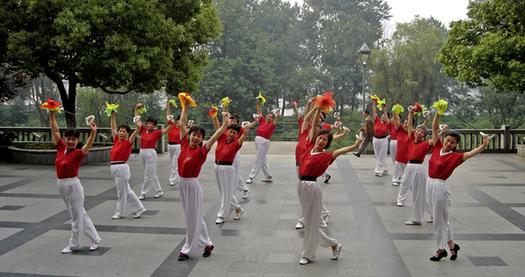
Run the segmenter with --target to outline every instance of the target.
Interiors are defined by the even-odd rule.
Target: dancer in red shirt
[[[129,126],[123,124],[117,127],[115,111],[113,111],[111,115],[111,126],[112,136],[115,141],[110,153],[110,160],[111,164],[110,169],[115,181],[117,196],[116,212],[112,217],[112,219],[121,219],[127,210],[133,211],[133,218],[140,218],[146,211],[143,205],[129,185],[130,173],[129,165],[127,163],[132,150],[132,146],[136,136],[138,129],[136,129],[130,134],[131,130]]]
[[[438,249],[435,256],[430,257],[430,261],[438,261],[448,255],[445,247],[449,247],[451,254],[450,260],[456,260],[460,246],[454,242],[449,220],[449,208],[451,204],[451,200],[449,186],[446,181],[455,169],[465,161],[480,153],[487,148],[489,141],[488,137],[484,136],[482,144],[478,147],[466,153],[461,153],[457,152],[457,146],[460,141],[460,134],[454,131],[447,131],[444,135],[444,143],[439,137],[439,114],[436,113],[433,120],[432,129],[432,140],[435,141],[432,150],[432,154],[429,163],[428,180],[429,192],[432,205],[434,233]]]
[[[246,179],[246,183],[249,184],[253,183],[253,180],[258,174],[261,168],[266,178],[261,181],[265,182],[273,182],[272,176],[267,160],[267,155],[269,148],[270,144],[270,140],[272,136],[279,117],[269,112],[264,118],[259,102],[257,102],[256,107],[257,112],[259,125],[256,130],[255,144],[257,152],[256,155],[256,160],[247,180]]]
[[[207,155],[212,146],[225,131],[228,126],[229,113],[223,113],[223,124],[209,139],[204,145],[203,140],[206,131],[200,126],[193,126],[187,129],[188,115],[188,106],[181,104],[182,110],[180,122],[181,152],[178,159],[178,171],[180,178],[180,196],[186,220],[186,239],[178,258],[180,262],[188,259],[199,249],[204,248],[203,257],[209,257],[214,247],[208,233],[207,227],[203,219],[202,203],[203,199],[203,194],[201,186],[197,178],[203,165],[206,160]]]
[[[387,158],[388,143],[389,123],[390,123],[385,106],[382,114],[380,118],[377,113],[377,108],[374,102],[372,105],[372,113],[374,120],[374,130],[373,147],[376,158],[375,175],[381,177],[387,172],[386,158]]]
[[[180,153],[180,130],[179,128],[180,124],[179,119],[180,121],[180,115],[174,118],[171,112],[171,103],[168,103],[166,110],[167,117],[173,119],[169,120],[166,125],[170,125],[172,127],[168,133],[168,155],[170,162],[171,167],[170,170],[169,181],[169,185],[174,186],[178,183],[179,179],[178,170],[178,157]]]
[[[329,147],[332,140],[332,135],[329,130],[324,130],[318,131],[319,119],[319,108],[315,107],[315,121],[308,135],[306,151],[302,155],[299,168],[300,180],[300,186],[298,190],[304,215],[304,246],[299,263],[303,265],[310,263],[315,256],[318,243],[332,248],[332,260],[337,260],[340,254],[342,247],[335,239],[328,237],[326,233],[319,227],[321,218],[322,200],[322,192],[316,179],[323,174],[332,162],[340,155],[350,152],[359,146],[362,140],[358,139],[354,145],[341,148],[332,152],[324,151]]]
[[[77,149],[80,134],[78,130],[69,127],[64,134],[64,139],[62,139],[56,118],[56,113],[50,110],[49,117],[52,137],[57,149],[57,153],[55,163],[57,178],[57,185],[59,192],[65,203],[68,211],[71,217],[71,236],[68,244],[62,251],[63,254],[68,254],[80,249],[80,232],[82,232],[91,240],[89,250],[93,251],[97,249],[101,239],[90,218],[87,214],[84,208],[84,190],[78,178],[78,171],[82,160],[86,157],[92,146],[97,132],[97,127],[94,122],[89,126],[91,131],[86,143],[81,149]]]

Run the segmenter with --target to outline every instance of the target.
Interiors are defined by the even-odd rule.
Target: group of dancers
[[[164,133],[168,133],[168,155],[170,162],[169,185],[178,186],[186,222],[186,240],[178,256],[179,261],[187,260],[201,251],[203,257],[209,257],[215,246],[209,236],[202,209],[203,193],[198,176],[212,146],[217,143],[215,153],[215,174],[221,199],[215,223],[222,224],[232,215],[234,220],[239,220],[244,212],[234,192],[241,191],[243,199],[249,197],[247,184],[251,184],[262,168],[264,176],[263,182],[271,183],[273,179],[267,158],[270,141],[279,117],[278,112],[263,114],[262,107],[263,101],[257,101],[256,108],[257,112],[253,122],[240,122],[239,117],[229,113],[225,104],[221,113],[222,123],[218,119],[218,111],[209,113],[215,128],[213,135],[205,142],[205,130],[197,124],[191,124],[188,119],[191,100],[180,96],[181,102],[181,115],[175,118],[171,112],[172,104],[167,105],[167,128],[157,129],[157,120],[149,117],[144,125],[139,114],[134,117],[135,131],[125,124],[117,126],[115,112],[111,112],[111,129],[114,142],[110,156],[110,170],[115,182],[117,197],[116,211],[112,218],[116,220],[129,215],[139,218],[147,211],[141,201],[153,193],[154,198],[162,197],[163,193],[157,174],[157,155],[155,148]],[[432,124],[432,138],[426,141],[427,130],[424,124],[414,127],[413,116],[416,110],[409,106],[407,119],[402,124],[399,111],[390,116],[383,105],[381,117],[377,113],[376,103],[372,105],[372,115],[365,111],[366,118],[363,128],[352,145],[328,151],[333,140],[341,138],[350,130],[343,125],[338,114],[334,112],[335,123],[331,125],[323,122],[334,102],[329,94],[309,99],[301,115],[294,103],[299,125],[298,140],[295,151],[298,183],[297,190],[301,208],[301,213],[295,228],[304,230],[304,243],[299,262],[302,266],[309,263],[315,258],[318,243],[331,248],[331,259],[338,260],[342,247],[341,243],[327,235],[327,219],[330,212],[323,203],[322,192],[317,179],[324,175],[326,183],[330,178],[326,171],[336,158],[352,151],[358,158],[371,140],[376,158],[375,176],[381,176],[387,172],[386,164],[387,148],[390,140],[390,152],[394,162],[392,185],[399,185],[398,206],[403,207],[409,191],[412,190],[412,213],[407,225],[420,225],[425,211],[431,212],[438,249],[431,260],[438,261],[447,255],[447,245],[451,253],[451,260],[456,260],[460,246],[454,242],[448,218],[448,211],[451,201],[447,180],[455,168],[487,147],[489,138],[484,137],[481,146],[466,153],[456,152],[460,138],[459,133],[440,128],[439,120],[441,112],[436,112]],[[81,161],[85,158],[93,144],[98,129],[93,120],[87,122],[91,131],[86,143],[79,149],[79,132],[75,129],[67,129],[62,139],[56,119],[56,111],[50,110],[51,133],[57,149],[56,162],[57,186],[71,217],[71,238],[61,253],[68,254],[80,249],[79,235],[82,231],[90,240],[89,250],[96,251],[101,239],[84,208],[84,195],[82,186],[77,176]],[[137,135],[141,136],[139,157],[144,168],[144,181],[138,196],[129,188],[130,170],[128,163],[133,143]],[[255,143],[257,152],[255,162],[245,182],[241,177],[239,152],[249,131],[257,124]],[[431,153],[428,169],[423,163],[427,152]],[[142,108],[140,102],[135,110]]]

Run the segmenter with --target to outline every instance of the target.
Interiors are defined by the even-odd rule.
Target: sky
[[[411,21],[416,15],[420,15],[422,17],[428,17],[432,16],[442,22],[447,26],[452,21],[466,18],[467,7],[469,0],[387,0],[387,3],[390,5],[392,18],[385,26],[385,32],[387,35],[393,33],[396,23],[407,22]],[[302,3],[304,0],[286,0],[293,3]]]

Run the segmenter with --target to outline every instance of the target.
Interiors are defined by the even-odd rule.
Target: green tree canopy
[[[171,93],[183,90],[195,90],[200,79],[202,67],[206,64],[207,56],[201,46],[220,33],[220,24],[211,0],[116,0],[112,1],[98,0],[0,0],[0,38],[0,42],[7,45],[0,45],[0,57],[5,57],[10,64],[19,66],[35,75],[43,73],[56,83],[62,99],[68,126],[75,126],[75,107],[77,86],[88,86],[100,88],[109,93],[126,93],[132,90],[148,93],[166,86]]]
[[[509,91],[525,92],[525,1],[505,0],[489,0],[485,1],[471,1],[468,8],[468,19],[457,21],[451,23],[451,30],[446,43],[439,53],[438,60],[444,65],[443,70],[446,74],[466,83],[473,87],[483,85],[493,86],[503,91]]]

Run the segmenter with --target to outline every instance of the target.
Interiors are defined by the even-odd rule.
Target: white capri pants
[[[304,213],[302,201],[302,184],[300,179],[298,182],[297,190],[297,194],[300,202],[301,210],[300,217],[296,220],[299,222],[303,224],[304,226]],[[327,217],[331,214],[330,210],[326,207],[323,199],[321,199],[321,217]],[[298,171],[298,166],[297,168],[297,173]],[[325,218],[326,221],[327,218]]]
[[[395,161],[393,174],[392,181],[392,182],[401,183],[402,178],[406,167],[406,164],[398,161]],[[403,202],[405,198],[406,200],[406,194],[403,199]],[[408,188],[407,188],[405,194],[408,190]]]
[[[421,222],[423,218],[425,210],[427,209],[426,185],[428,176],[428,172],[427,167],[423,164],[408,163],[405,169],[401,183],[401,186],[405,187],[408,186],[412,191],[412,201],[413,203],[411,216],[411,220],[418,222]]]
[[[261,169],[262,169],[265,176],[267,178],[272,176],[268,164],[267,159],[267,155],[269,148],[270,144],[270,140],[267,139],[260,136],[255,136],[256,156],[256,160],[254,165],[249,175],[249,178],[254,179],[258,174]]]
[[[181,249],[181,253],[192,256],[197,253],[197,251],[213,244],[209,236],[207,227],[203,219],[202,209],[203,193],[200,184],[196,178],[186,178],[180,177],[180,188],[179,188],[181,200],[186,219],[186,236],[185,243]]]
[[[219,190],[221,197],[220,207],[216,217],[227,218],[235,209],[240,208],[240,206],[234,194],[235,188],[236,187],[235,180],[235,169],[233,165],[219,165],[215,164],[215,173]]]
[[[389,151],[391,158],[393,166],[395,165],[396,159],[397,141],[398,140],[390,140],[389,143]]]
[[[84,191],[79,179],[75,177],[73,178],[57,179],[57,184],[58,190],[64,201],[71,218],[71,235],[68,246],[71,248],[80,248],[80,232],[82,232],[93,242],[100,242],[101,239],[90,218],[87,214],[84,208]]]
[[[141,193],[143,195],[147,195],[152,188],[155,193],[161,191],[161,188],[159,180],[157,176],[157,154],[155,150],[150,148],[146,149],[141,148],[139,154],[144,170],[144,183],[142,184]]]
[[[240,191],[247,191],[249,190],[247,185],[245,183],[241,176],[240,167],[240,153],[241,152],[237,151],[233,164],[233,165],[235,169],[235,179],[237,184],[236,188]]]
[[[115,182],[117,194],[117,198],[116,213],[120,215],[129,214],[125,212],[127,211],[136,212],[140,210],[145,207],[143,205],[129,185],[130,173],[129,165],[125,163],[126,164],[118,164],[110,166],[110,170]]]
[[[321,218],[322,200],[322,192],[316,181],[300,181],[300,192],[298,192],[302,200],[301,203],[304,214],[304,246],[301,256],[310,259],[316,258],[315,257],[318,244],[329,247],[337,245],[338,241],[327,236],[323,229],[319,228]]]
[[[375,173],[385,173],[383,172],[387,170],[386,162],[388,145],[388,141],[387,137],[379,139],[375,137],[373,139],[373,147],[377,162],[376,161]]]
[[[451,205],[451,200],[450,191],[448,185],[445,180],[435,179],[429,178],[428,184],[429,188],[429,192],[431,200],[433,213],[433,220],[434,233],[438,249],[447,249],[448,241],[453,240],[453,236],[449,221],[449,209]]]
[[[170,162],[171,167],[170,171],[169,182],[171,185],[175,185],[179,182],[178,167],[178,159],[181,149],[181,148],[180,144],[169,144],[168,147],[168,155]]]

